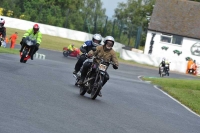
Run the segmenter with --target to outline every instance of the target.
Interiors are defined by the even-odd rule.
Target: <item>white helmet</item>
[[[108,41],[112,41],[114,46],[115,41],[113,37],[111,36],[106,36],[104,39],[104,43],[106,43]]]
[[[2,18],[0,18],[0,28],[2,28],[4,26],[5,22],[6,21]]]
[[[97,46],[100,45],[100,44],[102,40],[102,36],[99,34],[94,34],[92,38],[92,42],[93,46]],[[98,42],[99,43],[94,42],[96,39]]]

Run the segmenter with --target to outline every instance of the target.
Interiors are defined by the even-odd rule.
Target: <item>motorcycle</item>
[[[100,63],[92,63],[92,64],[88,72],[87,73],[86,77],[83,83],[84,84],[79,85],[80,91],[80,95],[84,96],[86,92],[89,94],[91,94],[91,99],[96,99],[96,97],[97,97],[99,93],[102,88],[104,79],[108,68],[110,64],[115,65],[111,62],[107,62],[102,59],[98,58],[95,57],[95,58],[100,60]],[[79,78],[76,78],[80,80],[80,76]],[[77,84],[77,83],[78,82],[74,83]]]
[[[73,76],[76,80],[75,81],[75,86],[79,86],[78,83],[81,78],[81,73],[83,66],[83,64],[80,70],[77,74],[73,74]],[[85,64],[83,63],[88,62],[92,63],[93,62],[93,58],[87,56],[87,53],[84,53],[80,56],[85,56],[86,58],[86,60],[82,63]]]
[[[0,47],[4,47],[5,48],[6,47],[6,43],[5,43],[3,38],[1,33],[0,35]]]
[[[27,61],[31,56],[30,55],[34,53],[30,53],[31,49],[34,49],[31,51],[34,51],[36,43],[36,40],[32,38],[28,37],[26,37],[25,40],[25,44],[23,49],[21,53],[20,51],[20,62],[22,63],[26,63]]]
[[[196,75],[197,73],[197,67],[195,63],[193,63],[190,67],[190,69],[188,69],[188,74]]]
[[[67,47],[64,47],[63,50],[63,55],[66,57],[71,56],[72,57],[76,57],[78,60],[80,57],[80,50],[77,48],[75,48],[75,50],[71,52],[69,51]]]
[[[160,67],[160,77],[169,76],[169,64],[165,64],[165,67]]]

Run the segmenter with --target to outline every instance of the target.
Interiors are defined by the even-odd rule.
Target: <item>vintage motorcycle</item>
[[[71,56],[72,57],[76,57],[78,60],[80,57],[80,52],[81,54],[80,49],[76,48],[75,49],[75,50],[70,53],[70,52],[67,47],[64,47],[63,50],[63,55],[66,57]]]
[[[87,73],[86,77],[82,85],[79,85],[80,91],[80,95],[85,95],[86,91],[89,94],[91,94],[91,99],[96,99],[96,97],[97,97],[99,93],[102,88],[104,79],[108,68],[110,64],[114,65],[115,64],[111,62],[107,62],[102,59],[95,57],[93,58],[101,61],[99,62],[101,63],[92,63],[92,64],[88,72]],[[77,79],[79,78],[80,79],[78,76]],[[76,82],[75,84],[77,84]]]
[[[160,77],[169,76],[169,64],[165,64],[165,67],[160,67]]]
[[[83,64],[80,70],[77,74],[73,74],[73,76],[76,80],[75,81],[75,86],[79,86],[78,83],[81,77],[81,73],[83,66]],[[87,56],[87,53],[84,53],[80,56],[85,56],[86,58],[86,60],[82,63],[85,64],[83,63],[88,62],[92,63],[94,58],[90,57]]]
[[[21,53],[20,51],[20,62],[22,63],[26,63],[27,61],[31,56],[30,55],[34,53],[30,53],[32,48],[33,50],[31,51],[34,51],[36,44],[36,40],[35,39],[30,37],[26,37],[25,40],[25,44],[23,49]]]

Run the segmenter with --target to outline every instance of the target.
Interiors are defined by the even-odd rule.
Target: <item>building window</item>
[[[183,37],[175,35],[173,35],[172,45],[173,44],[183,45],[182,44]]]
[[[161,37],[161,42],[164,42],[173,44],[182,45],[183,37],[182,36],[174,35],[166,34],[162,34]]]

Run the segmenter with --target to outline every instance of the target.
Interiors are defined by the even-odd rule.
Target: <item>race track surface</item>
[[[138,76],[142,75],[147,76],[158,77],[157,70],[121,64],[118,70],[114,70],[111,66],[109,69],[110,79],[102,90],[103,98],[97,97],[96,101],[90,99],[90,95],[80,96],[79,93],[79,88],[74,86],[74,82],[75,80],[72,75],[73,69],[77,59],[63,57],[62,53],[40,49],[38,52],[46,55],[46,60],[33,59],[33,61],[28,60],[26,64],[19,62],[19,55],[0,54],[0,102],[0,133],[81,133],[85,132],[90,133],[199,133],[200,129],[200,117],[192,113],[157,89],[156,89],[150,84],[139,80]],[[195,77],[171,72],[170,77],[176,78],[195,79]]]

